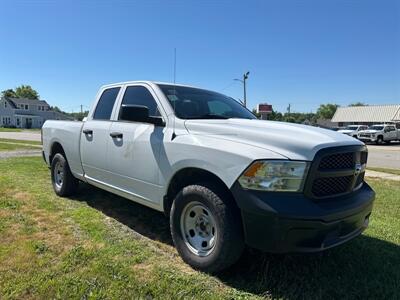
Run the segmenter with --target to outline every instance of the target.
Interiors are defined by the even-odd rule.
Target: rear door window
[[[98,120],[110,120],[113,108],[118,94],[121,87],[117,87],[115,88],[106,89],[102,94],[97,104],[93,117],[93,119]]]

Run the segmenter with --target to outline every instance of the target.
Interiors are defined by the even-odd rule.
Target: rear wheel
[[[69,165],[67,161],[63,155],[58,153],[52,158],[51,169],[51,176],[53,188],[55,192],[58,196],[65,197],[69,196],[76,192],[79,183],[77,179],[73,176],[70,170]]]
[[[240,214],[238,209],[234,204],[225,191],[211,184],[205,183],[185,187],[177,196],[172,206],[170,217],[170,223],[172,236],[176,247],[183,260],[191,266],[204,272],[213,273],[223,270],[236,262],[241,255],[244,248],[244,242],[242,230]]]

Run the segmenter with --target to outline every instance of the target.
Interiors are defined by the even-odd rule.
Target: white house
[[[4,97],[0,99],[0,127],[34,128],[40,128],[46,120],[68,120],[73,118],[61,113],[52,110],[47,102],[43,100],[38,100],[18,98],[8,98]]]

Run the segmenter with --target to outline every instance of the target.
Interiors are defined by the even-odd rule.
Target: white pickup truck
[[[359,131],[365,130],[369,128],[368,127],[367,125],[349,125],[343,129],[338,130],[339,133],[342,133],[350,136],[357,139]]]
[[[400,130],[396,129],[396,126],[392,124],[381,124],[377,125],[373,125],[371,126],[366,130],[360,131],[358,133],[358,139],[359,139],[364,142],[372,142],[378,144],[382,144],[383,142],[388,143],[392,141],[400,140]]]
[[[170,219],[170,229],[175,246],[184,260],[193,267],[211,273],[220,271],[231,265],[240,257],[245,245],[265,251],[278,253],[297,252],[317,252],[343,243],[359,235],[367,227],[375,193],[363,179],[367,160],[367,150],[363,142],[333,131],[297,124],[257,120],[253,114],[232,98],[211,91],[187,86],[143,81],[107,85],[100,89],[89,114],[85,122],[63,121],[46,121],[42,130],[44,160],[50,166],[53,188],[58,196],[68,196],[77,191],[78,183],[85,182],[165,213]]]

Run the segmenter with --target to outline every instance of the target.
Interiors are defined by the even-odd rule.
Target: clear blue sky
[[[306,112],[315,111],[320,103],[332,102],[344,105],[358,101],[374,104],[400,103],[400,1],[370,0],[348,1],[333,0],[297,1],[161,1],[0,1],[0,90],[28,83],[38,90],[43,99],[68,111],[79,111],[79,104],[90,105],[99,86],[113,82],[144,79],[166,81],[173,81],[173,51],[177,47],[177,82],[217,90],[236,98],[242,98],[242,85],[231,80],[249,69],[248,92],[249,108],[260,102],[269,102],[279,111],[285,111],[289,102],[293,111]]]

